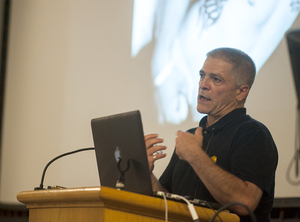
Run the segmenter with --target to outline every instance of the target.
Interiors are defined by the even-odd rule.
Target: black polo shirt
[[[241,179],[255,184],[263,190],[263,195],[257,208],[254,212],[258,221],[269,221],[269,214],[271,210],[274,198],[275,171],[277,166],[278,158],[277,148],[268,129],[261,123],[251,118],[246,112],[246,108],[239,108],[226,115],[214,124],[206,128],[207,117],[202,118],[199,124],[203,129],[203,148],[208,155],[223,169],[233,174]],[[169,164],[162,175],[159,180],[162,186],[170,192],[189,197],[213,202],[217,202],[208,191],[202,182],[198,177],[191,166],[186,161],[180,160],[174,152]],[[241,221],[250,221],[250,217],[241,217]],[[197,128],[193,128],[187,131],[193,134]]]

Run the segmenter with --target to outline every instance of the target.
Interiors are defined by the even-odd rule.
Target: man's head
[[[233,67],[231,71],[231,74],[235,81],[237,87],[244,85],[248,85],[250,89],[254,81],[256,73],[256,69],[255,65],[253,61],[247,54],[240,50],[232,48],[217,48],[207,53],[207,57],[211,57],[213,58],[222,60],[233,65]]]
[[[200,72],[199,92],[197,110],[201,113],[206,113],[213,122],[218,120],[228,113],[237,108],[243,107],[250,88],[253,83],[255,75],[255,66],[251,58],[247,55],[239,50],[227,48],[220,48],[212,51],[207,54],[207,58]]]

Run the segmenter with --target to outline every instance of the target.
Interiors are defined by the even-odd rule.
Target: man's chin
[[[200,113],[204,114],[208,114],[208,110],[202,107],[197,106],[197,111]]]

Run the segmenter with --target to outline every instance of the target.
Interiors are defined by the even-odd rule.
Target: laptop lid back
[[[91,123],[94,142],[100,182],[101,186],[105,186],[113,188],[116,188],[116,184],[120,176],[120,170],[125,172],[124,190],[141,194],[152,195],[152,188],[145,144],[141,116],[139,111],[132,111],[124,113],[108,116],[92,119]],[[119,163],[119,170],[118,167],[118,161]],[[126,171],[128,167],[130,168]]]

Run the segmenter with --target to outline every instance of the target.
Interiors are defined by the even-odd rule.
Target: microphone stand
[[[92,147],[90,148],[86,148],[80,149],[73,151],[65,153],[54,158],[46,165],[43,171],[43,172],[40,185],[39,187],[35,187],[34,190],[42,190],[44,189],[43,186],[44,179],[47,168],[49,167],[51,163],[60,158],[65,156],[79,152],[90,150],[94,150],[96,148]]]

